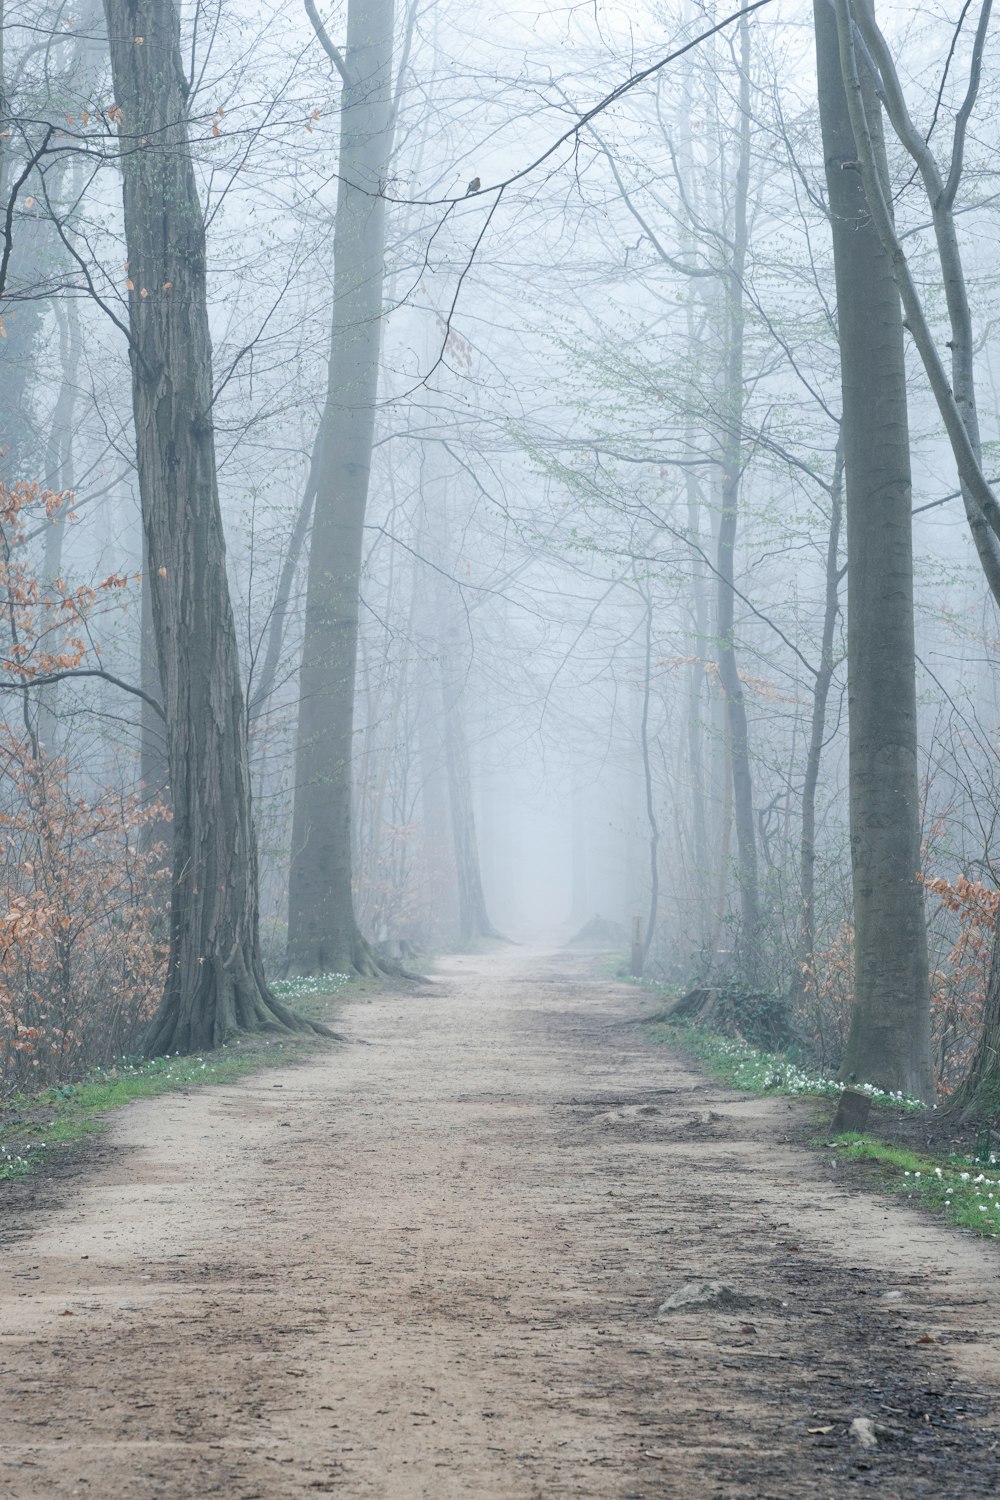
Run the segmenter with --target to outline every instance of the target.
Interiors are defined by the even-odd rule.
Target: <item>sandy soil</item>
[[[343,1024],[362,1044],[241,1084],[135,1104],[115,1119],[111,1149],[46,1213],[31,1212],[0,1260],[0,1495],[18,1497],[266,1497],[516,1497],[685,1498],[834,1496],[855,1485],[888,1497],[992,1495],[1000,1488],[1000,1259],[995,1248],[930,1224],[903,1205],[856,1192],[827,1161],[797,1146],[804,1106],[745,1100],[696,1078],[633,1023],[639,993],[588,976],[585,959],[513,951],[446,962],[434,987],[349,1008]],[[737,1311],[659,1316],[658,1307],[686,1281],[719,1277],[753,1300]],[[857,1416],[875,1421],[878,1447],[864,1450],[848,1425]]]

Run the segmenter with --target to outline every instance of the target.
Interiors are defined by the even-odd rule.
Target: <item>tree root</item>
[[[318,944],[313,952],[306,956],[299,954],[287,962],[283,978],[312,978],[328,973],[347,974],[350,978],[373,979],[401,979],[413,984],[426,984],[426,977],[410,970],[397,960],[381,956],[356,928],[341,944]]]
[[[168,976],[163,998],[145,1039],[144,1052],[149,1058],[176,1053],[187,1055],[218,1048],[238,1034],[315,1035],[334,1040],[347,1040],[321,1022],[302,1017],[271,994],[258,956],[247,961],[237,953],[229,963],[204,961],[199,982],[192,992],[185,993],[176,976]]]

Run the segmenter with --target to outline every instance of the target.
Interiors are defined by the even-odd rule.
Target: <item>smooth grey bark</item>
[[[473,796],[473,789],[461,688],[456,679],[452,655],[445,649],[440,658],[443,733],[450,817],[453,838],[458,898],[459,940],[464,947],[483,939],[503,939],[490,920],[483,888]]]
[[[958,1087],[943,1106],[946,1111],[967,1120],[994,1118],[1000,1110],[1000,930],[995,928],[989,973],[980,1030],[964,1077]]]
[[[56,82],[60,68],[46,69],[48,94],[43,100],[33,97],[24,102],[34,126],[43,124],[37,116],[53,115],[43,139],[28,151],[39,151],[38,162],[53,153],[45,175],[35,172],[20,180],[29,162],[11,151],[11,141],[21,133],[10,128],[10,102],[7,98],[3,44],[5,36],[4,11],[0,6],[0,222],[5,218],[10,194],[20,181],[19,201],[23,214],[16,224],[2,295],[5,336],[0,339],[0,472],[32,482],[42,480],[41,453],[47,446],[34,410],[32,387],[48,352],[43,343],[46,306],[45,285],[62,271],[63,253],[51,215],[41,211],[42,204],[50,205],[67,173],[78,192],[81,181],[80,163],[57,152],[64,105],[63,88]],[[64,66],[68,55],[73,55],[72,89],[77,98],[89,99],[107,52],[102,39],[101,0],[83,0],[76,19],[77,35],[51,30],[48,44]],[[36,200],[34,213],[23,213],[32,198]],[[72,296],[68,304],[70,316],[76,316]]]
[[[5,336],[0,340],[0,477],[37,480],[36,429],[29,395],[44,311],[43,299],[24,295],[47,253],[47,224],[40,218],[27,218],[12,238],[6,276],[0,294]],[[6,215],[10,195],[16,190],[22,167],[10,148],[9,104],[7,99],[4,56],[0,50],[0,219]],[[6,30],[0,12],[0,47]]]
[[[80,344],[79,318],[75,301],[71,298],[65,306],[54,304],[59,331],[60,384],[51,422],[44,466],[46,487],[58,493],[73,491],[74,484],[73,463],[73,421],[76,402]],[[72,502],[68,499],[49,519],[45,532],[43,579],[48,586],[61,576],[66,516]],[[54,753],[58,732],[55,714],[59,689],[57,683],[38,689],[38,738],[50,754]]]
[[[842,66],[850,85],[848,95],[853,136],[867,201],[884,251],[892,267],[910,330],[952,447],[969,527],[993,600],[1000,605],[1000,504],[984,471],[975,380],[973,324],[954,210],[963,170],[966,135],[980,87],[983,56],[991,14],[990,0],[984,0],[973,44],[967,88],[956,116],[949,159],[942,169],[928,140],[911,119],[890,49],[878,27],[872,5],[862,0],[854,6],[837,3],[837,20]],[[880,70],[886,111],[897,136],[918,168],[930,208],[949,322],[949,370],[937,347],[904,247],[896,234],[888,197],[879,178],[877,148],[859,104],[861,77],[852,19]],[[1000,1100],[1000,921],[999,913],[982,1024],[965,1079],[948,1100],[947,1109],[970,1119],[994,1114]]]
[[[459,926],[458,888],[455,866],[442,716],[436,709],[439,698],[437,662],[426,660],[420,666],[418,676],[417,738],[420,770],[421,802],[421,853],[424,889],[429,893],[424,941],[429,948],[453,945]]]
[[[902,315],[891,266],[866,204],[842,71],[836,15],[827,0],[814,0],[820,114],[835,262],[842,381],[848,580],[848,661],[851,848],[855,923],[855,1001],[841,1077],[927,1098],[931,1097],[930,1024],[926,930],[921,889],[915,674],[912,593],[911,480]],[[871,73],[865,70],[859,95],[883,180],[886,172],[879,105]]]
[[[163,811],[144,825],[142,832],[143,849],[164,851],[157,859],[157,865],[168,867],[173,836],[169,816],[171,801],[167,729],[163,719],[152,706],[153,702],[162,704],[164,696],[159,667],[152,607],[152,585],[146,545],[144,540],[140,608],[140,629],[139,652],[140,687],[145,695],[140,705],[140,784],[143,803],[161,803]]]
[[[73,422],[76,404],[81,335],[77,305],[71,297],[64,306],[57,300],[55,310],[59,334],[60,384],[51,422],[44,466],[45,487],[58,493],[73,491],[74,486],[73,443]],[[50,582],[61,575],[67,504],[51,518],[52,524],[46,529],[43,568],[45,582]]]
[[[292,589],[308,534],[315,502],[320,455],[320,443],[318,437],[311,458],[308,475],[280,571],[268,625],[266,649],[260,671],[252,686],[248,704],[251,724],[266,710],[275,688],[284,646],[285,630]]]
[[[691,877],[696,896],[696,911],[693,915],[694,939],[703,963],[709,961],[712,924],[710,890],[711,859],[707,799],[707,777],[704,718],[707,678],[705,662],[709,641],[708,594],[703,566],[696,555],[691,563],[691,603],[694,643],[693,658],[689,665],[686,713],[686,743],[691,811]],[[700,496],[697,476],[688,468],[685,478],[688,535],[698,544],[700,532]],[[693,444],[693,433],[685,442],[689,452]],[[693,357],[694,348],[689,318],[689,339]]]
[[[800,918],[797,969],[792,989],[802,997],[816,996],[815,932],[816,798],[826,733],[827,706],[835,668],[834,643],[837,621],[840,611],[840,586],[843,575],[840,558],[843,500],[843,437],[838,439],[830,491],[830,523],[827,540],[823,618],[819,665],[813,687],[809,734],[803,782],[800,833]]]
[[[393,0],[349,0],[345,51],[333,58],[342,78],[339,174],[334,233],[335,296],[327,393],[320,434],[321,451],[309,562],[300,682],[289,894],[287,969],[290,974],[309,975],[327,971],[372,973],[380,967],[357,925],[352,888],[352,761],[360,576],[378,383],[385,249],[385,183],[393,141]]]
[[[12,255],[2,309],[6,335],[0,342],[0,476],[9,479],[38,480],[40,443],[32,400],[32,387],[43,323],[44,301],[40,298],[20,297],[39,262],[44,260],[50,249],[44,220],[29,220],[18,231]]]
[[[468,654],[461,649],[462,631],[471,629],[468,615],[460,610],[456,588],[446,575],[455,573],[456,559],[448,554],[447,538],[454,532],[447,477],[436,472],[432,457],[421,460],[421,485],[425,516],[420,548],[433,564],[433,586],[428,592],[434,605],[422,622],[422,632],[432,646],[437,664],[441,709],[441,738],[445,771],[457,895],[458,941],[465,948],[483,939],[504,940],[490,919],[483,885],[465,711],[469,662]]]
[[[687,883],[694,895],[691,939],[701,967],[711,963],[711,856],[708,802],[708,772],[705,739],[705,696],[708,685],[706,668],[710,647],[710,616],[708,579],[700,548],[702,497],[699,476],[691,464],[684,471],[687,531],[693,546],[690,578],[693,649],[688,671],[686,742],[691,820],[691,869]],[[684,65],[678,124],[678,160],[688,180],[684,200],[692,206],[694,154],[692,123],[695,105],[693,68]],[[691,372],[698,370],[703,356],[702,331],[707,318],[697,319],[693,292],[698,288],[705,308],[718,287],[717,280],[690,279],[685,316],[687,351]],[[699,439],[694,383],[692,377],[691,392],[686,402],[684,452],[689,455],[696,453]],[[682,244],[685,262],[693,264],[695,240],[691,222],[685,222]]]
[[[385,811],[390,789],[389,785],[402,715],[410,694],[412,669],[408,653],[400,660],[389,689],[389,708],[378,716],[385,720],[381,747],[373,747],[375,766],[371,777],[370,798],[367,822],[367,840],[362,842],[364,850],[365,883],[368,891],[375,891],[380,884],[385,832]],[[418,595],[415,558],[408,577],[409,597],[404,639],[413,642]],[[378,941],[402,940],[404,935],[386,931],[374,933]],[[368,725],[374,725],[375,715],[369,708]]]
[[[105,0],[115,98],[121,114],[120,150],[129,281],[129,339],[138,472],[159,670],[163,691],[173,809],[173,843],[169,962],[163,998],[145,1043],[150,1054],[196,1050],[217,1045],[237,1029],[306,1029],[268,991],[259,948],[256,846],[252,821],[245,719],[217,486],[212,409],[212,361],[207,312],[206,249],[202,213],[188,143],[186,97],[177,12],[171,0]]]
[[[750,983],[757,978],[761,929],[758,866],[753,801],[753,782],[746,703],[738,668],[734,633],[735,613],[735,552],[742,476],[744,345],[745,318],[743,285],[748,245],[748,210],[750,161],[750,56],[749,25],[745,15],[740,22],[739,144],[733,203],[733,228],[726,286],[726,373],[722,397],[724,420],[721,461],[722,473],[721,504],[717,550],[717,592],[716,597],[719,678],[726,704],[729,755],[733,788],[733,812],[737,845],[737,869],[741,920],[738,942],[739,966]]]
[[[995,602],[1000,603],[1000,505],[983,468],[974,372],[974,344],[971,313],[953,209],[963,169],[965,135],[979,87],[983,51],[991,12],[990,0],[985,0],[976,33],[968,90],[957,116],[950,161],[945,176],[925,138],[911,120],[890,50],[876,23],[871,0],[835,0],[842,73],[848,81],[847,102],[858,165],[874,227],[895,278],[906,316],[906,325],[917,348],[956,460],[967,519],[979,559]],[[863,107],[863,76],[868,68],[856,49],[854,21],[879,67],[883,100],[896,134],[913,159],[923,181],[930,208],[949,322],[950,375],[941,357],[903,246],[896,234],[885,177],[879,166],[884,151]]]
[[[571,800],[571,895],[570,918],[574,931],[583,926],[590,916],[590,847],[591,843],[588,799],[579,768],[575,767],[573,773]]]
[[[649,893],[646,921],[637,942],[633,940],[632,951],[632,972],[637,978],[644,973],[655,932],[659,901],[659,861],[658,854],[660,835],[656,811],[650,748],[649,719],[652,690],[653,603],[649,590],[639,587],[644,607],[643,685],[640,724],[640,747],[643,776],[644,805],[648,831]]]

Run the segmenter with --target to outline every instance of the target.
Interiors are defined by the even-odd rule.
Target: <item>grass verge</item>
[[[786,1055],[766,1052],[738,1038],[726,1037],[707,1028],[694,1025],[659,1021],[654,1017],[652,1023],[653,1033],[657,1040],[679,1047],[699,1063],[705,1072],[737,1088],[751,1093],[838,1098],[844,1087],[842,1083],[813,1073]],[[864,1088],[876,1104],[909,1111],[925,1109],[922,1101],[899,1094],[891,1094],[865,1084]]]
[[[149,1060],[124,1057],[112,1065],[96,1069],[78,1083],[59,1084],[36,1092],[17,1094],[0,1105],[0,1182],[17,1180],[43,1168],[53,1151],[105,1128],[107,1114],[136,1099],[149,1098],[172,1090],[233,1082],[264,1067],[285,1065],[321,1045],[321,1038],[247,1035],[199,1056],[170,1056]],[[309,1019],[331,1022],[340,1006],[359,985],[343,975],[325,975],[318,978],[274,983],[273,993]]]
[[[811,1143],[833,1152],[832,1161],[865,1169],[865,1181],[882,1189],[901,1194],[967,1232],[994,1239],[1000,1238],[1000,1161],[988,1142],[975,1154],[923,1152],[891,1138],[894,1131],[902,1132],[906,1117],[914,1119],[927,1108],[918,1100],[867,1088],[878,1110],[875,1134],[851,1133]],[[729,1038],[702,1027],[666,1022],[652,1017],[651,1028],[655,1040],[678,1047],[707,1074],[739,1090],[753,1094],[822,1098],[839,1098],[843,1084],[814,1074],[784,1055],[764,1052],[739,1039]]]
[[[960,1156],[937,1157],[923,1154],[863,1134],[851,1133],[837,1137],[829,1146],[843,1162],[868,1164],[877,1173],[879,1185],[904,1194],[965,1230],[994,1239],[1000,1238],[1000,1170],[992,1153],[986,1160]]]

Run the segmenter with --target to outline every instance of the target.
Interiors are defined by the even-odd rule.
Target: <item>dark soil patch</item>
[[[58,1143],[48,1147],[29,1175],[0,1182],[0,1247],[5,1247],[29,1233],[36,1224],[39,1216],[50,1214],[62,1207],[68,1193],[87,1171],[107,1165],[121,1150],[100,1134],[95,1133],[78,1140]]]
[[[923,1112],[897,1112],[873,1111],[869,1118],[865,1133],[886,1143],[934,1155],[957,1155],[988,1160],[991,1152],[1000,1159],[1000,1115],[975,1123],[963,1122],[943,1110]]]

